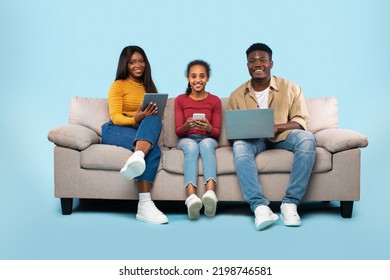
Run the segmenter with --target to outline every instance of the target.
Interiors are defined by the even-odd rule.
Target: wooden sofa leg
[[[61,198],[61,202],[62,214],[65,215],[71,215],[72,213],[73,202],[73,198]]]
[[[352,201],[340,201],[340,206],[341,216],[344,218],[350,218],[352,217],[353,205],[354,202]]]

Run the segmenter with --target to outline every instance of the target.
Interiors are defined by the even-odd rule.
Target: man
[[[272,225],[279,217],[268,207],[269,202],[264,195],[259,181],[255,158],[260,153],[267,149],[284,149],[294,153],[294,157],[289,180],[285,195],[282,200],[280,217],[286,226],[301,226],[301,221],[297,211],[297,207],[306,191],[316,155],[316,141],[314,135],[307,131],[309,117],[303,94],[299,86],[282,78],[270,75],[273,66],[272,51],[266,44],[257,43],[250,46],[246,52],[247,58],[247,65],[249,73],[252,78],[236,89],[229,97],[228,110],[237,110],[270,108],[274,109],[274,127],[275,137],[271,139],[258,139],[236,140],[233,144],[233,150],[234,162],[244,198],[249,204],[255,215],[255,225],[257,230],[262,230]]]

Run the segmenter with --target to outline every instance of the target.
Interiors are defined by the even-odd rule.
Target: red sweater
[[[185,137],[187,135],[192,134],[207,135],[215,139],[219,138],[221,126],[221,120],[222,106],[220,98],[212,94],[208,93],[207,98],[200,100],[195,100],[191,98],[186,94],[182,94],[176,97],[174,103],[176,133],[179,138]],[[195,113],[204,113],[206,118],[209,122],[212,127],[212,130],[210,134],[207,134],[206,131],[193,128],[190,129],[186,132],[183,131],[183,126],[187,119]]]

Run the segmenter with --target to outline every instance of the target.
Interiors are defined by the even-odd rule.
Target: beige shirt
[[[268,108],[274,109],[274,124],[281,124],[293,121],[301,125],[304,130],[306,130],[309,122],[309,116],[304,97],[301,89],[298,85],[280,77],[271,76],[268,103]],[[228,101],[228,110],[241,110],[258,109],[259,106],[252,86],[251,79],[249,81],[243,84],[234,91],[231,94]],[[291,130],[288,130],[276,135],[270,140],[274,142],[284,141]]]

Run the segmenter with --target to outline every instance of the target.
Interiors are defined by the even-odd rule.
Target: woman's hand
[[[143,111],[140,105],[134,117],[136,123],[140,123],[145,117],[157,114],[157,107],[156,103],[150,102]]]

